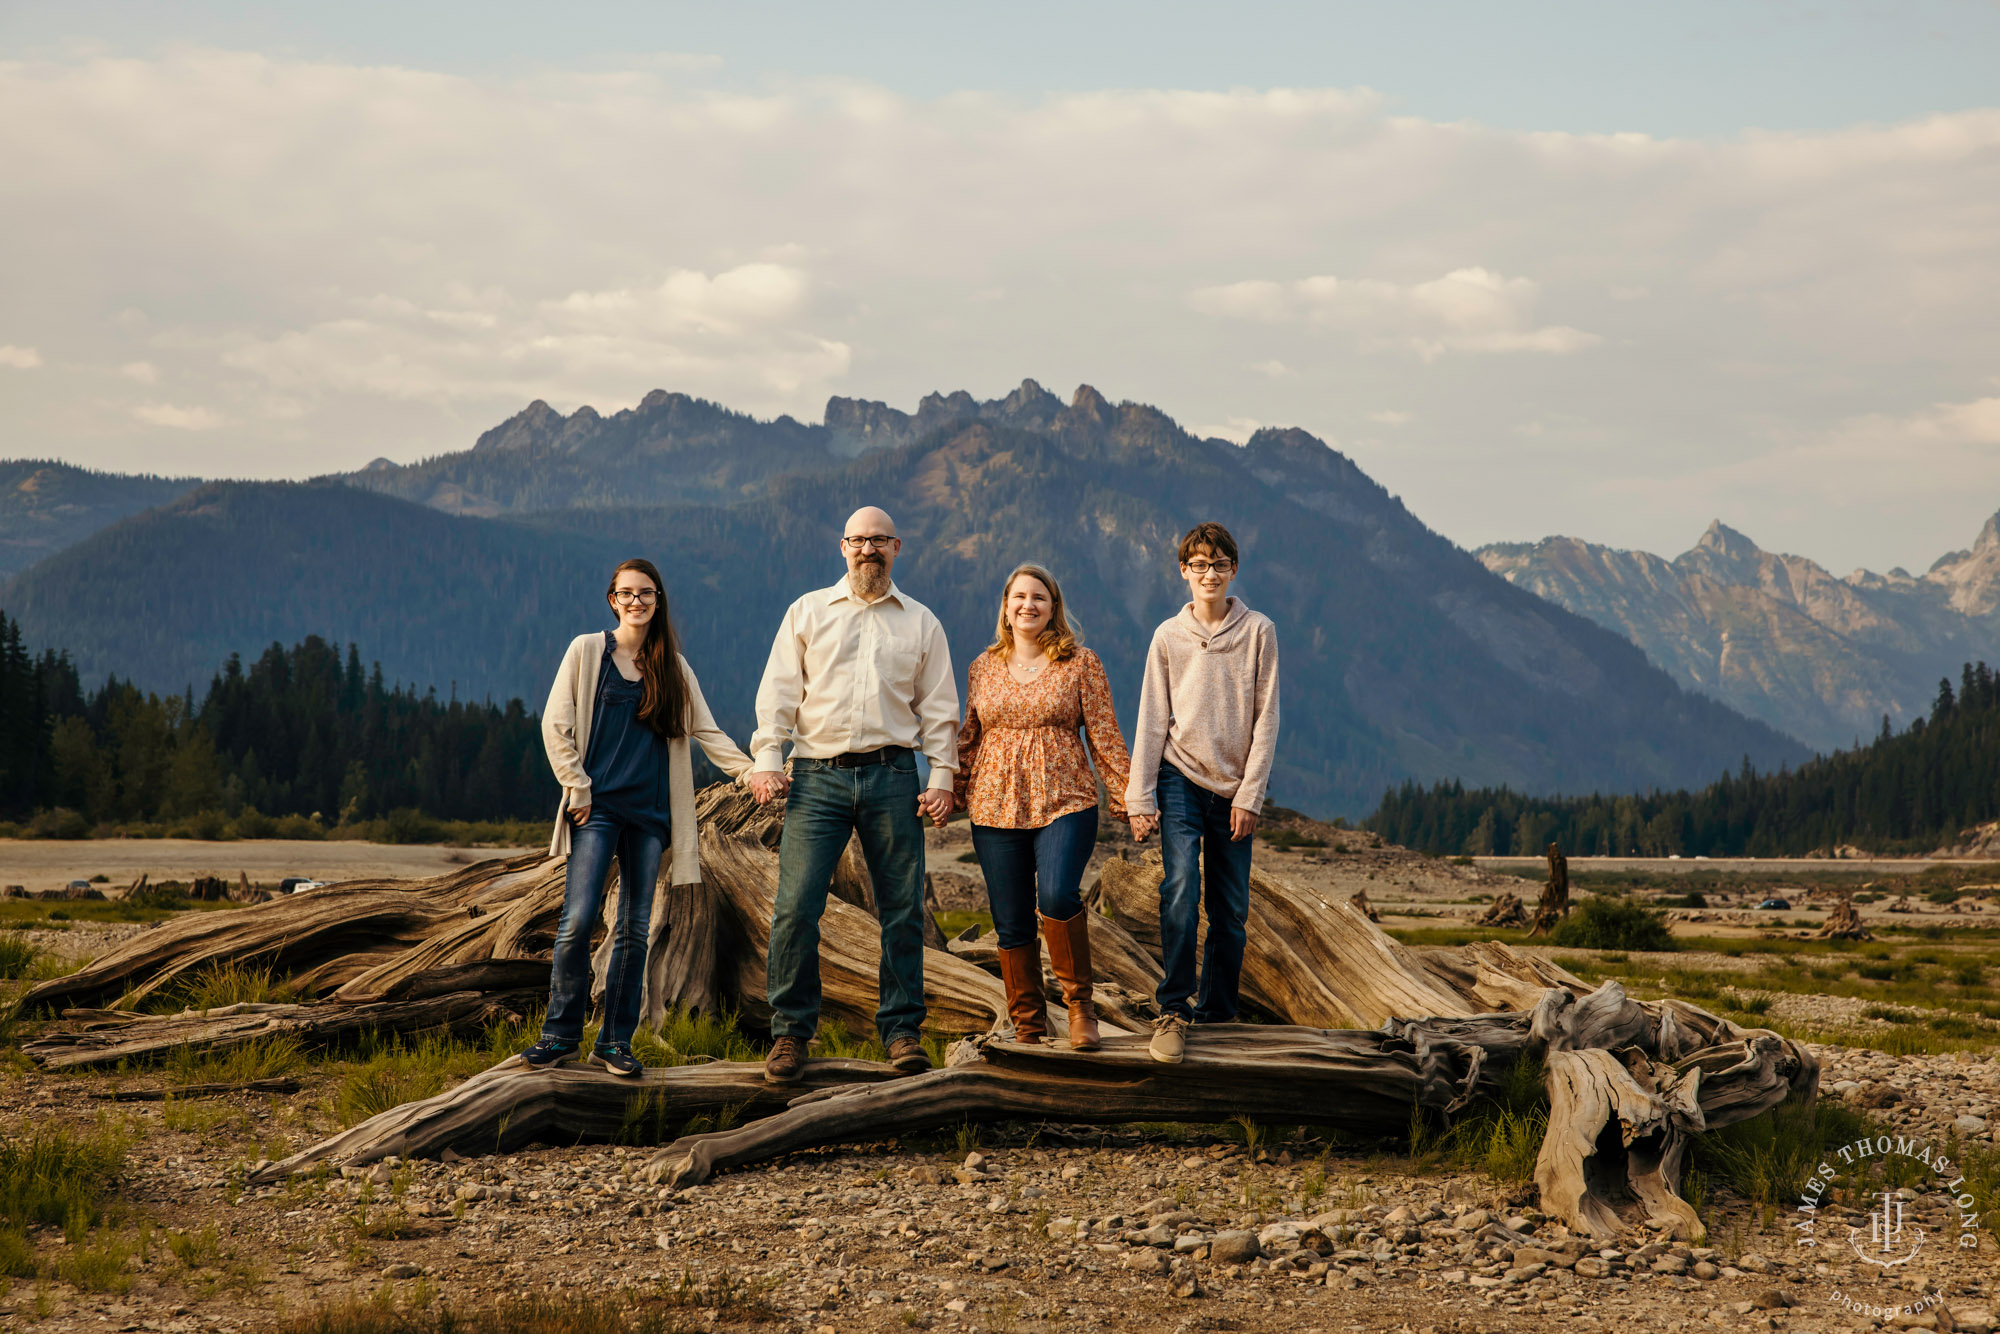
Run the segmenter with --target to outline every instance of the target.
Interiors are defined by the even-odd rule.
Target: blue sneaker
[[[531,1047],[520,1054],[522,1060],[532,1069],[548,1069],[558,1067],[577,1054],[579,1043],[543,1036]]]
[[[616,1043],[609,1046],[595,1048],[590,1057],[590,1063],[601,1066],[612,1074],[624,1077],[631,1077],[640,1074],[644,1067],[633,1055],[628,1043]]]

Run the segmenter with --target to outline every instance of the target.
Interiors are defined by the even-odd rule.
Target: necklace
[[[1048,666],[1049,660],[1045,657],[1041,663],[1032,668],[1026,668],[1010,658],[1008,662],[1009,671],[1018,679],[1025,681],[1038,677]]]

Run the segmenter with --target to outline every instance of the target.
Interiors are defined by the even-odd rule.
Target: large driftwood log
[[[1282,1022],[1325,1028],[1373,1027],[1392,1017],[1462,1016],[1503,1008],[1556,983],[1584,992],[1589,985],[1546,962],[1490,942],[1471,964],[1433,967],[1430,954],[1398,944],[1348,900],[1268,875],[1252,872],[1241,995],[1246,1007]],[[1139,861],[1114,860],[1104,863],[1098,884],[1118,923],[1157,960],[1160,944],[1159,893],[1162,871],[1156,854]],[[1198,928],[1198,945],[1206,936],[1205,918]]]
[[[702,831],[702,855],[705,881],[715,886],[733,913],[744,947],[736,954],[735,989],[745,1013],[760,1022],[768,1022],[765,968],[777,882],[777,859],[759,844],[721,837],[711,828]],[[870,1033],[879,1002],[880,924],[860,908],[830,897],[820,925],[820,966],[824,1017],[842,1023],[851,1033]],[[1005,1013],[1004,990],[995,978],[945,951],[926,948],[922,954],[928,1027],[951,1036],[988,1032]]]
[[[389,1110],[250,1176],[250,1185],[269,1183],[324,1161],[334,1166],[364,1166],[388,1156],[435,1157],[448,1148],[466,1155],[509,1151],[536,1142],[574,1143],[593,1142],[656,1143],[696,1114],[762,1117],[782,1110],[792,1101],[817,1089],[890,1080],[897,1072],[886,1064],[852,1060],[814,1061],[801,1085],[781,1088],[765,1082],[758,1063],[718,1062],[648,1070],[636,1079],[619,1078],[578,1065],[536,1072],[513,1057],[445,1092]]]
[[[235,909],[192,912],[142,931],[76,972],[38,984],[25,997],[27,1007],[91,1005],[127,996],[136,1002],[210,966],[250,963],[271,968],[275,980],[298,980],[358,954],[398,953],[423,946],[434,933],[496,899],[510,901],[522,892],[521,881],[543,874],[544,857],[538,855],[481,863],[426,881],[361,880]]]
[[[400,1001],[354,1005],[231,1006],[209,1012],[94,1021],[79,1029],[49,1033],[23,1045],[23,1051],[45,1070],[60,1071],[158,1059],[177,1049],[224,1050],[278,1037],[292,1037],[307,1046],[320,1046],[370,1030],[414,1036],[434,1032],[477,1032],[502,1019],[518,1020],[521,1010],[536,1003],[543,993],[495,994],[467,991]]]

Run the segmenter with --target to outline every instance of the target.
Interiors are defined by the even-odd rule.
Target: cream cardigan
[[[572,824],[566,812],[589,804],[591,784],[584,767],[604,646],[603,631],[578,636],[568,648],[554,681],[542,719],[542,731],[549,762],[564,790],[549,851],[551,856],[566,856],[570,850]],[[690,742],[699,742],[709,759],[732,778],[739,779],[752,768],[752,761],[716,723],[685,657],[676,657],[689,697],[687,736],[669,741],[670,885],[699,883],[700,874]]]

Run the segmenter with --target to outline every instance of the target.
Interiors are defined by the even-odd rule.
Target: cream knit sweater
[[[1157,815],[1156,792],[1158,772],[1163,758],[1198,786],[1230,799],[1233,807],[1257,813],[1262,810],[1280,726],[1276,629],[1270,618],[1250,610],[1240,597],[1232,597],[1223,624],[1212,631],[1194,618],[1192,603],[1156,629],[1147,657],[1126,799],[1131,814]]]
[[[604,646],[603,631],[578,636],[568,648],[553,684],[541,723],[548,760],[564,790],[549,851],[551,856],[568,855],[572,825],[566,812],[589,804],[591,783],[584,768]],[[670,885],[692,884],[700,881],[690,741],[699,743],[710,760],[731,777],[739,779],[752,768],[752,760],[716,725],[696,678],[684,657],[676,658],[689,692],[688,735],[669,741]]]

